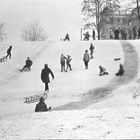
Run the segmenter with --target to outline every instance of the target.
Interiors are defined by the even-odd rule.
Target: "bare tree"
[[[0,39],[1,43],[3,40],[7,38],[7,34],[5,32],[5,23],[0,23]]]
[[[82,18],[84,19],[84,28],[93,28],[94,25],[97,30],[98,35],[98,39],[100,39],[100,35],[102,23],[102,18],[105,10],[105,15],[107,11],[108,12],[109,12],[111,11],[106,9],[110,9],[114,12],[120,8],[119,3],[119,1],[117,0],[83,0],[82,7],[82,14],[86,17]],[[96,21],[93,20],[96,19]]]
[[[33,22],[31,23],[26,25],[23,30],[22,37],[25,41],[45,41],[47,39],[47,35],[44,29],[39,23],[40,22],[35,21],[37,22]]]

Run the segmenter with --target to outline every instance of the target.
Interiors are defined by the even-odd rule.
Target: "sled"
[[[21,70],[20,68],[19,70],[20,72],[29,72],[31,70],[27,67],[22,71]]]
[[[46,98],[47,100],[47,93],[46,92],[44,93],[39,95],[35,95],[27,97],[25,97],[25,99],[24,103],[28,103],[26,104],[31,103],[38,102],[40,99],[40,97],[43,97],[45,101]]]
[[[117,61],[121,60],[121,58],[114,58],[115,61]]]
[[[2,62],[7,61],[7,57],[6,56],[2,56],[4,57],[0,58],[0,62]]]

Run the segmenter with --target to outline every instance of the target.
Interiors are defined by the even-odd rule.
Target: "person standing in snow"
[[[54,79],[54,75],[51,69],[49,67],[48,69],[48,64],[45,64],[44,67],[44,69],[42,69],[41,74],[41,79],[44,84],[45,82],[45,91],[49,92],[49,86],[48,85],[50,82],[49,74],[51,74],[52,78],[53,79]]]
[[[65,62],[66,58],[62,53],[60,59],[61,68],[61,72],[66,71],[65,68]]]
[[[119,38],[119,30],[116,28],[114,32],[115,38],[117,41]]]
[[[6,60],[9,55],[10,60],[11,58],[11,54],[12,46],[10,46],[7,51],[7,53]]]
[[[67,66],[66,71],[67,73],[68,67],[71,71],[72,70],[71,65],[70,63],[72,59],[70,55],[67,55],[66,62]]]
[[[140,39],[140,27],[139,25],[138,32],[138,39]]]
[[[108,75],[108,73],[104,67],[100,66],[99,65],[100,73],[99,71],[99,76],[106,75]]]
[[[90,45],[89,51],[90,49],[91,60],[93,57],[93,53],[95,48],[94,47],[92,43]]]
[[[52,108],[51,107],[47,108],[47,106],[44,101],[44,99],[45,98],[41,97],[39,103],[37,104],[35,108],[35,112],[43,112],[48,111]]]
[[[136,29],[136,25],[134,25],[133,30],[133,39],[136,39],[137,33]]]
[[[88,69],[88,64],[90,59],[89,54],[87,49],[84,54],[83,59],[85,67],[85,69]]]
[[[28,68],[29,72],[33,63],[30,59],[30,57],[27,57],[26,63],[24,67],[20,70],[19,68],[20,73],[21,72],[24,70],[26,69],[24,68]]]
[[[94,41],[95,39],[95,30],[93,28],[92,37]]]

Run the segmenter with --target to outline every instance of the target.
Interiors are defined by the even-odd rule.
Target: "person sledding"
[[[95,48],[94,47],[92,43],[90,45],[90,49],[89,47],[91,59],[93,58],[93,53]]]
[[[21,69],[18,70],[21,72],[25,71],[25,69],[28,71],[32,70],[31,69],[31,67],[33,63],[30,59],[30,57],[27,57],[26,63],[24,67]]]
[[[100,66],[99,67],[99,71],[100,69],[99,76],[108,75],[109,74],[104,67]]]
[[[119,67],[119,69],[117,73],[116,72],[116,76],[123,76],[125,71],[122,64],[120,64]]]
[[[71,65],[70,63],[72,59],[70,55],[67,55],[66,62],[67,67],[66,68],[66,73],[68,69],[72,70]]]
[[[44,99],[45,98],[41,97],[39,102],[36,106],[35,108],[35,112],[41,112],[50,111],[51,109],[51,107],[47,108],[47,106],[45,102],[44,103]]]
[[[68,32],[63,40],[64,41],[70,41],[69,35]]]

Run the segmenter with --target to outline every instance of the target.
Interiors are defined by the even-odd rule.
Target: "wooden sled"
[[[39,98],[42,97],[45,99],[47,98],[47,93],[42,93],[44,94],[30,96],[29,97],[25,97],[25,99],[24,103],[28,103],[26,104],[31,103],[37,102],[41,99]]]
[[[114,58],[115,61],[117,61],[121,60],[121,58]]]
[[[0,58],[0,62],[2,62],[7,61],[7,57],[6,56],[2,56],[4,57]]]

